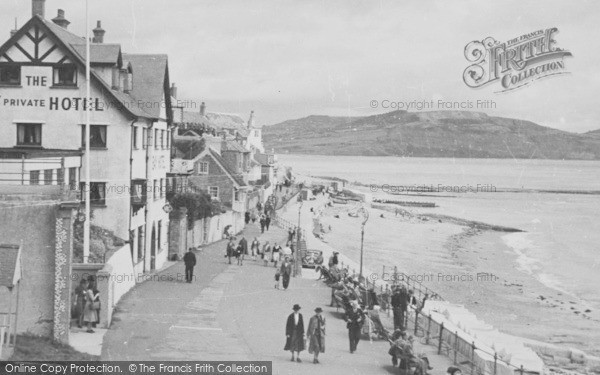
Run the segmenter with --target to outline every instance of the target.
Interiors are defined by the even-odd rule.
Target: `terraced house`
[[[86,55],[85,39],[68,31],[69,22],[61,9],[52,20],[46,19],[45,0],[32,0],[33,16],[22,28],[12,31],[10,38],[0,46],[0,159],[0,185],[28,188],[37,185],[52,185],[78,190],[85,172],[84,154],[86,141],[90,143],[92,224],[109,230],[122,239],[130,241],[132,258],[136,272],[141,272],[160,267],[167,258],[168,213],[164,211],[166,176],[170,166],[171,128],[172,120],[168,60],[166,55],[125,54],[120,45],[104,43],[105,31],[98,20],[90,50],[91,80],[91,98],[86,101],[85,61]],[[91,107],[91,129],[89,139],[85,139],[85,111]]]

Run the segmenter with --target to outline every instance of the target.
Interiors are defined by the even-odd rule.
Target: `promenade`
[[[225,242],[221,241],[205,247],[197,253],[198,264],[195,269],[195,281],[191,284],[177,281],[184,272],[183,262],[178,263],[160,273],[153,279],[136,286],[118,305],[111,328],[105,336],[102,352],[102,360],[257,360],[273,361],[273,374],[309,373],[314,374],[389,374],[398,372],[391,365],[387,341],[361,340],[356,353],[349,354],[347,333],[341,312],[329,306],[330,290],[323,282],[314,280],[314,270],[304,269],[305,278],[292,278],[288,291],[274,289],[274,269],[272,265],[264,267],[262,260],[246,259],[243,266],[229,265],[224,257]],[[306,350],[301,355],[303,363],[290,362],[290,353],[282,351],[285,341],[285,321],[295,303],[300,303],[306,326],[315,307],[323,307],[327,323],[326,352],[320,356],[321,364],[315,365]],[[287,235],[285,231],[275,226],[261,236],[257,225],[251,223],[243,230],[249,244],[255,236],[261,241],[284,243]],[[418,346],[417,350],[428,352],[433,367],[432,374],[443,374],[450,362],[447,358],[433,354],[435,347]]]

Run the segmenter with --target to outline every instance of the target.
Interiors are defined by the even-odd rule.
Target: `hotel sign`
[[[557,47],[555,38],[558,28],[549,28],[535,31],[512,39],[502,43],[491,37],[486,38],[481,41],[474,41],[466,45],[464,53],[466,59],[472,64],[466,68],[463,74],[463,79],[466,85],[472,88],[478,88],[497,81],[501,87],[500,92],[510,91],[527,85],[539,79],[568,73],[565,69],[564,58],[573,55],[568,51]]]
[[[58,97],[49,97],[46,99],[28,99],[4,97],[0,96],[0,103],[5,107],[27,107],[46,108],[52,111],[77,111],[81,110],[86,111],[89,105],[90,111],[104,111],[103,101],[102,103],[99,98],[90,98],[88,101],[81,97],[66,97],[62,98]]]

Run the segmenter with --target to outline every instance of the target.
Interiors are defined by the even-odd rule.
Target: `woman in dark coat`
[[[318,359],[319,353],[324,353],[325,349],[325,319],[322,315],[322,310],[319,306],[315,310],[315,315],[310,318],[306,336],[309,343],[308,352],[314,354],[314,358],[313,363],[319,363]]]
[[[300,307],[297,303],[293,307],[294,312],[288,316],[286,327],[286,342],[284,350],[291,351],[292,355],[291,361],[301,362],[299,357],[299,353],[305,349],[304,340],[304,327],[302,314],[299,313]],[[298,353],[297,354],[295,359],[294,352]]]
[[[282,281],[284,290],[287,290],[289,283],[292,270],[292,267],[288,257],[286,257],[283,263],[282,263],[280,272],[282,277]]]

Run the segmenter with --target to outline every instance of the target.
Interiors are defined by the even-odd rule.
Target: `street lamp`
[[[301,265],[302,260],[300,256],[300,232],[301,234],[300,226],[301,212],[303,204],[303,201],[299,195],[298,221],[298,224],[296,232],[296,240],[297,242],[294,259],[295,257],[294,265],[294,277],[301,276],[302,264]]]
[[[364,237],[364,231],[365,225],[369,218],[369,211],[363,206],[356,212],[359,214],[363,216],[363,220],[361,228],[361,238],[360,259],[360,269],[359,280],[362,280],[363,274],[363,259]]]

